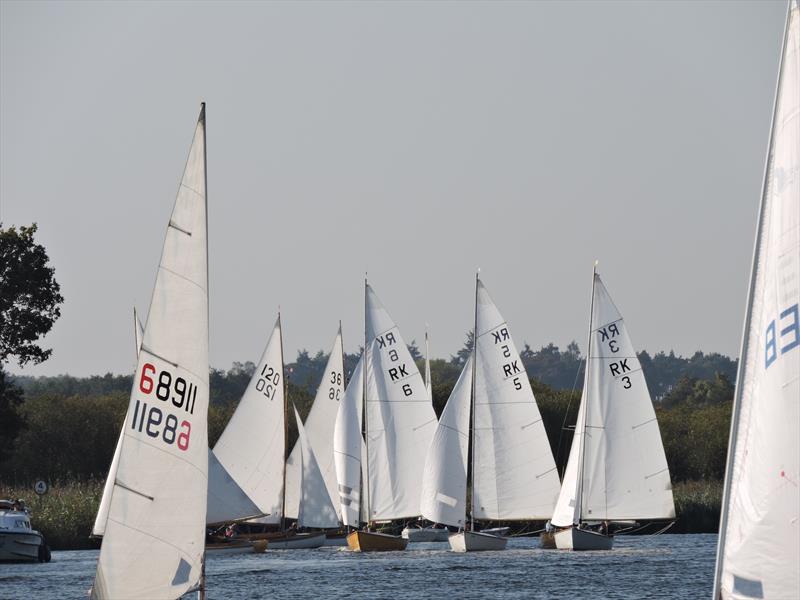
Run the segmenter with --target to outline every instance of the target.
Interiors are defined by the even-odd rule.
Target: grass
[[[99,541],[89,539],[102,493],[103,481],[91,480],[86,482],[60,482],[52,483],[47,493],[42,496],[37,496],[31,486],[12,486],[0,483],[0,498],[23,499],[31,512],[32,526],[43,534],[49,546],[54,550],[99,548]]]
[[[89,538],[103,489],[103,481],[91,480],[84,482],[74,481],[53,483],[47,494],[38,497],[30,486],[11,486],[0,483],[0,498],[23,499],[31,510],[33,527],[42,532],[51,548],[55,550],[99,548],[99,540],[93,540]],[[673,491],[677,517],[676,523],[668,533],[717,533],[719,521],[722,491],[722,483],[718,481],[691,481],[674,484]]]
[[[723,486],[721,481],[690,481],[677,483],[673,487],[673,493],[677,517],[677,521],[669,533],[717,533],[719,525]]]

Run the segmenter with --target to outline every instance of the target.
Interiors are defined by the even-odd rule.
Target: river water
[[[450,552],[448,543],[410,544],[406,552],[366,554],[352,553],[345,548],[329,547],[313,550],[271,551],[261,554],[214,556],[207,560],[207,595],[209,599],[291,598],[319,600],[323,598],[406,599],[562,598],[613,599],[668,598],[707,598],[711,596],[717,535],[669,535],[616,537],[613,551],[580,553],[539,549],[537,538],[513,538],[506,551],[459,554]],[[66,598],[84,598],[92,583],[99,551],[54,551],[50,564],[0,564],[0,599],[51,600]]]

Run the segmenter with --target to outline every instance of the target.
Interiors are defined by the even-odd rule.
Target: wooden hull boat
[[[268,542],[264,540],[248,541],[246,540],[225,542],[206,544],[206,549],[207,555],[216,556],[233,554],[264,553],[268,546]]]
[[[550,532],[545,531],[540,534],[540,547],[543,549],[557,549],[554,532],[550,531]]]
[[[412,527],[405,527],[401,533],[401,537],[407,539],[411,542],[419,543],[420,542],[446,542],[450,535],[450,531],[445,528],[440,528],[428,527],[424,528]]]
[[[508,538],[495,535],[490,533],[466,531],[450,535],[448,540],[453,551],[458,552],[481,551],[498,551],[503,550],[507,547]]]
[[[347,536],[347,544],[352,551],[366,552],[381,551],[401,551],[407,548],[408,540],[401,537],[382,533],[362,531],[354,531]]]
[[[613,546],[613,536],[585,529],[579,529],[575,527],[570,527],[556,531],[554,535],[556,547],[561,550],[611,550]]]
[[[251,540],[259,539],[268,541],[270,550],[312,549],[322,547],[325,543],[326,537],[324,532],[303,533],[289,532],[269,532],[271,533],[251,534],[246,537]]]

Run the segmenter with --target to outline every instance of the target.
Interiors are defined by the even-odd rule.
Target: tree
[[[474,341],[474,334],[472,330],[466,332],[466,339],[463,347],[458,351],[456,355],[451,355],[450,363],[453,365],[462,366],[465,364],[470,355],[471,355]]]
[[[20,431],[24,426],[24,421],[18,410],[23,400],[22,390],[9,381],[0,364],[0,462],[11,456],[13,445]]]
[[[44,349],[35,342],[49,331],[60,314],[59,305],[64,301],[44,247],[33,240],[38,226],[34,223],[29,227],[22,226],[18,231],[14,226],[7,229],[0,228],[0,363],[6,363],[10,356],[15,356],[19,365],[24,366],[27,362],[41,363],[51,355],[53,349]]]

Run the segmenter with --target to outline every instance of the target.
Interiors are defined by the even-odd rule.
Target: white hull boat
[[[409,540],[409,542],[419,543],[422,542],[444,542],[448,541],[451,532],[445,528],[435,528],[431,527],[421,528],[413,528],[405,527],[401,533],[402,537]]]
[[[7,561],[34,561],[49,562],[49,552],[42,536],[38,531],[32,529],[27,511],[10,501],[0,500],[0,562]]]
[[[299,534],[285,538],[269,539],[269,549],[273,550],[312,549],[321,547],[326,544],[326,536],[324,532],[309,534]]]
[[[560,550],[574,550],[578,551],[591,550],[611,550],[613,546],[613,536],[607,535],[593,531],[571,527],[556,531],[554,535],[556,548]]]
[[[448,540],[453,551],[458,552],[483,551],[496,551],[503,550],[507,547],[508,538],[495,535],[483,532],[460,532],[449,536]]]

